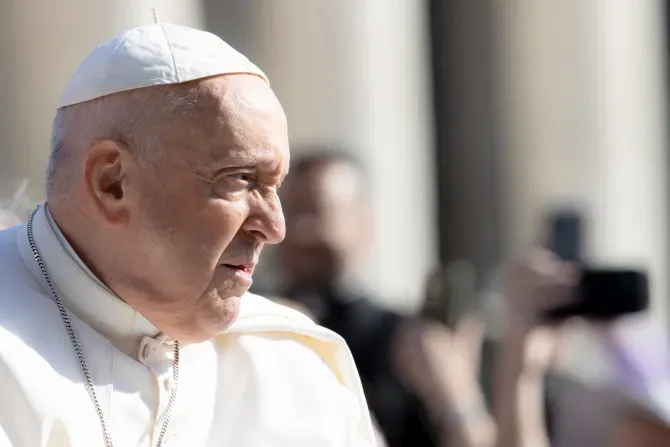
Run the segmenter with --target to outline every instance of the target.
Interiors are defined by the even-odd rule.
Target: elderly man
[[[167,446],[374,446],[373,431],[356,369],[344,341],[302,315],[247,292],[263,245],[279,243],[284,237],[284,222],[277,191],[289,169],[286,118],[264,74],[244,57],[212,34],[183,27],[159,23],[130,30],[95,48],[75,72],[62,96],[54,123],[46,203],[36,209],[26,224],[0,232],[0,447]]]

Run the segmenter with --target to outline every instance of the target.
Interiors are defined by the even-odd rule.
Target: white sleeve
[[[341,411],[345,421],[344,425],[349,432],[349,437],[348,446],[355,447],[385,447],[385,442],[380,437],[373,419],[368,410],[362,411],[360,403],[355,393],[343,386],[341,391],[347,395],[343,403]],[[367,429],[372,424],[372,430]]]

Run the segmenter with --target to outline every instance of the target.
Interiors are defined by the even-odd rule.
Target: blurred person
[[[609,438],[608,447],[664,447],[670,445],[670,384],[666,382],[662,390],[648,391],[644,393],[639,392],[626,396],[625,403],[625,408],[622,412],[619,424],[614,427]]]
[[[494,364],[494,410],[497,432],[495,445],[502,447],[563,445],[567,446],[644,447],[667,445],[670,441],[670,372],[668,368],[667,336],[660,335],[654,326],[639,320],[637,325],[628,325],[630,316],[603,324],[576,320],[548,325],[543,317],[546,311],[568,303],[573,299],[579,273],[574,266],[561,261],[549,252],[537,249],[524,260],[513,265],[508,274],[505,298],[508,310],[501,341]],[[560,413],[570,416],[571,425],[564,422],[558,426],[556,439],[550,438],[543,409],[546,400],[545,385],[549,376],[561,374],[555,368],[558,351],[577,339],[570,336],[584,329],[592,329],[603,336],[605,348],[616,358],[616,351],[627,356],[625,366],[614,360],[603,363],[614,380],[610,383],[595,386],[573,383],[571,390],[580,395],[580,400],[571,402],[559,399]],[[652,362],[634,361],[633,357],[648,358],[653,352],[658,356]],[[563,387],[567,382],[565,378],[555,377]],[[590,351],[597,357],[602,353]],[[666,349],[655,350],[660,345]]]
[[[406,386],[395,367],[395,349],[402,332],[421,340],[420,331],[410,330],[410,320],[378,305],[361,286],[358,271],[365,259],[370,243],[371,233],[366,173],[359,161],[347,152],[333,148],[316,147],[312,152],[293,161],[291,173],[282,190],[282,202],[287,224],[287,234],[284,242],[279,248],[280,263],[287,282],[282,295],[304,306],[317,322],[341,335],[349,345],[361,376],[369,405],[390,447],[405,446],[435,446],[439,438],[438,428],[431,423],[428,411],[411,386]]]
[[[593,321],[578,318],[547,324],[543,316],[547,310],[554,309],[574,299],[579,271],[549,252],[537,250],[528,260],[513,267],[508,279],[510,286],[506,294],[508,309],[502,346],[498,348],[494,388],[494,411],[502,445],[540,445],[547,443],[558,446],[610,447],[615,442],[631,441],[631,433],[639,433],[638,443],[620,445],[648,446],[641,439],[655,439],[665,431],[660,424],[647,421],[641,414],[639,405],[631,405],[631,397],[642,396],[646,406],[670,420],[670,354],[667,334],[645,314],[623,315],[608,321]],[[519,411],[509,411],[513,387],[509,387],[512,376],[525,383],[526,398],[520,398],[516,403],[527,406],[526,417],[518,417]],[[561,357],[581,351],[578,375],[571,373]],[[532,416],[544,419],[544,405],[549,405],[551,419],[527,423]],[[553,426],[551,434],[544,426],[548,421]],[[524,344],[528,345],[526,355],[520,349]],[[546,287],[553,282],[557,287]],[[529,444],[524,439],[535,439]],[[533,363],[542,367],[533,368]]]
[[[424,343],[404,347],[407,351],[414,354],[404,358],[413,360],[411,371],[430,370],[431,374],[425,375],[414,383],[424,383],[423,390],[418,393],[427,401],[441,401],[428,408],[442,408],[445,424],[458,434],[440,445],[466,447],[483,446],[510,447],[539,447],[551,445],[545,417],[545,381],[551,370],[564,325],[549,326],[543,318],[546,311],[572,301],[578,277],[575,267],[562,261],[546,250],[535,249],[522,259],[511,264],[507,270],[504,297],[507,311],[501,325],[501,334],[493,362],[493,413],[488,413],[478,378],[485,329],[480,318],[467,314],[458,321],[453,331],[445,331],[441,325],[423,331]],[[435,378],[434,386],[424,382],[427,377]]]
[[[540,446],[551,445],[545,417],[545,380],[553,363],[560,338],[562,325],[548,325],[544,317],[546,312],[568,303],[573,299],[575,288],[578,282],[578,272],[575,266],[562,261],[551,252],[540,248],[530,251],[527,256],[509,266],[506,281],[505,296],[506,314],[501,326],[501,336],[495,353],[492,394],[494,416],[498,430],[497,445],[509,447],[522,446]]]
[[[439,385],[433,388],[432,393],[447,402],[444,415],[450,421],[449,425],[459,427],[464,435],[451,444],[460,446],[539,447],[551,445],[545,414],[545,383],[551,369],[565,325],[548,325],[543,316],[546,311],[571,302],[579,274],[573,265],[563,262],[547,250],[535,249],[507,268],[503,297],[506,311],[500,322],[500,332],[492,361],[492,413],[488,414],[479,378],[479,363],[482,359],[482,348],[485,336],[485,328],[481,318],[467,314],[456,323],[456,328],[452,333],[434,332],[430,337],[434,339],[429,343],[431,354],[425,357]],[[486,430],[489,434],[483,440],[471,433],[475,427]],[[420,351],[419,346],[412,346],[408,351]]]
[[[621,424],[617,428],[616,434],[610,444],[611,447],[667,447],[670,443],[670,426],[666,423],[661,422],[644,414],[633,413]]]
[[[95,48],[76,70],[62,96],[54,122],[45,204],[37,207],[26,224],[0,232],[0,447],[74,447],[159,445],[220,446],[373,446],[374,436],[361,385],[348,348],[337,335],[318,326],[299,313],[247,292],[262,247],[284,239],[284,222],[277,191],[289,167],[286,117],[263,72],[213,34],[175,25],[158,23],[129,30]]]
[[[646,395],[651,391],[669,402],[667,384],[670,379],[670,346],[667,333],[650,315],[643,313],[623,316],[611,321],[595,323],[584,322],[580,325],[569,327],[559,345],[559,359],[553,369],[549,392],[554,418],[553,442],[556,446],[585,447],[610,446],[612,433],[626,422],[629,403],[628,396]]]
[[[280,262],[288,282],[282,294],[305,307],[318,322],[342,335],[349,345],[359,370],[369,403],[389,446],[490,446],[496,444],[496,424],[487,409],[478,379],[479,359],[483,337],[482,323],[475,317],[464,317],[451,332],[444,326],[401,315],[376,304],[374,298],[360,286],[359,272],[371,239],[367,178],[361,164],[347,152],[328,148],[312,148],[311,153],[295,160],[282,192],[283,203],[287,224],[287,236],[279,251]],[[551,285],[555,289],[567,288],[563,278],[555,279],[556,271],[538,272],[527,267],[523,274],[517,274],[511,281],[517,296],[512,302],[516,318],[504,341],[504,354],[498,362],[498,389],[523,390],[497,393],[500,444],[512,447],[537,445],[536,440],[547,441],[539,404],[529,405],[542,385],[544,370],[520,361],[540,325],[537,314],[542,311],[541,302],[529,299]],[[505,417],[504,407],[519,413],[518,399],[524,400],[521,419]],[[557,298],[550,298],[542,305],[550,307]],[[516,443],[523,436],[524,444]]]
[[[501,318],[501,335],[493,351],[493,412],[496,432],[495,446],[539,446],[548,445],[596,447],[617,445],[644,446],[667,441],[667,422],[670,418],[670,354],[667,334],[644,315],[626,315],[604,323],[577,319],[549,324],[544,317],[546,311],[560,307],[574,299],[579,272],[576,267],[562,261],[549,251],[538,249],[507,269],[507,288],[503,298],[507,318]],[[433,392],[441,388],[447,390],[442,396],[460,396],[480,385],[472,385],[478,369],[471,353],[485,354],[479,349],[470,349],[457,355],[457,349],[444,349],[450,343],[440,343],[428,360],[432,362],[441,361],[442,367],[434,367],[435,375],[442,378],[443,387],[434,387]],[[566,371],[555,368],[561,350],[579,348],[573,344],[585,342],[574,336],[581,333],[595,333],[601,343],[588,342],[589,363],[604,368],[597,376],[599,382],[583,383],[564,375]],[[629,396],[644,396],[647,409],[652,408],[657,416],[655,420],[639,411],[640,406],[631,405]],[[471,322],[469,342],[458,341],[461,322],[450,336],[454,347],[472,342],[473,327]],[[484,329],[476,336],[481,349]],[[470,406],[479,400],[471,390]],[[456,413],[467,419],[470,413]],[[468,409],[462,403],[454,408]],[[464,443],[458,445],[487,445],[483,444]],[[420,349],[416,345],[409,350]],[[665,419],[658,419],[660,413]]]
[[[544,384],[556,343],[556,330],[545,327],[540,316],[547,310],[567,300],[574,288],[575,271],[546,251],[538,250],[510,268],[506,298],[510,319],[505,326],[498,355],[494,362],[494,412],[488,413],[478,376],[484,329],[478,316],[467,315],[459,320],[451,331],[444,326],[400,315],[377,305],[359,284],[357,276],[371,237],[365,172],[357,160],[344,151],[321,149],[295,160],[282,193],[284,209],[287,221],[287,237],[278,252],[288,283],[283,295],[296,301],[322,324],[341,334],[349,344],[358,366],[370,406],[390,446],[492,446],[511,447],[548,445],[549,441],[544,418]]]

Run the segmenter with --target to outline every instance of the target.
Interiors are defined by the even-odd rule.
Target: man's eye
[[[247,183],[252,181],[253,180],[251,174],[247,173],[237,173],[231,175],[231,179],[238,181]]]

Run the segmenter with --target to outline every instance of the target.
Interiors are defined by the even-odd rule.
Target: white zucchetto
[[[167,23],[157,23],[130,29],[98,46],[86,57],[73,74],[58,103],[58,108],[83,102],[119,92],[158,85],[176,84],[218,75],[233,74],[250,74],[258,76],[269,82],[264,73],[243,55],[212,33]]]

